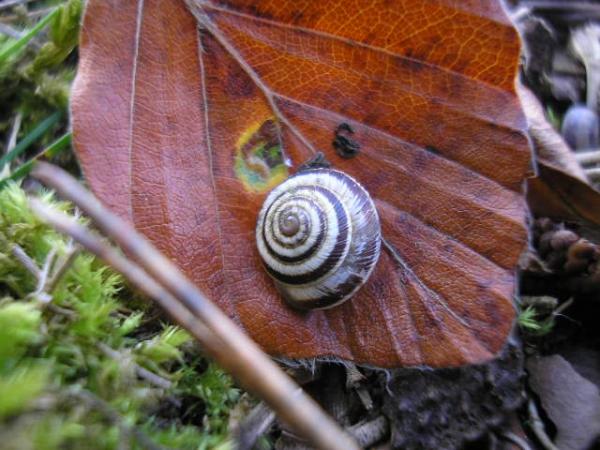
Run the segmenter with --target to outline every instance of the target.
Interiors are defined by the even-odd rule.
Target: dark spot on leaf
[[[227,92],[236,97],[250,97],[254,95],[257,88],[254,83],[244,72],[238,71],[229,71],[226,82],[226,86]]]
[[[304,12],[301,10],[295,10],[290,14],[292,19],[291,18],[292,23],[297,24],[301,22],[304,16]]]
[[[355,157],[360,152],[360,144],[351,137],[354,133],[353,127],[343,121],[335,130],[335,136],[332,144],[338,155],[347,159]]]
[[[424,147],[425,150],[436,155],[440,155],[440,151],[435,147],[430,145],[428,145]]]

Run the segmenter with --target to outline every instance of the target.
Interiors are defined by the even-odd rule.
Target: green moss
[[[4,157],[8,167],[0,167],[0,260],[0,447],[4,450],[28,450],[148,448],[147,441],[173,449],[230,449],[227,426],[229,413],[240,395],[229,377],[205,359],[201,351],[188,334],[172,324],[147,300],[132,292],[121,277],[89,254],[81,253],[72,259],[68,269],[51,288],[28,270],[16,254],[23,252],[39,269],[48,265],[47,281],[72,251],[73,244],[40,221],[29,209],[26,195],[19,185],[5,179],[10,175],[26,176],[26,162],[52,142],[60,149],[69,147],[67,112],[69,92],[77,64],[76,51],[83,0],[29,2],[11,11],[15,21],[6,23],[26,36],[23,40],[0,36],[0,156],[6,155],[6,143],[15,123],[22,119],[13,158]],[[73,171],[78,171],[69,151],[58,156],[53,151],[44,153]],[[67,213],[72,212],[69,204],[56,201],[51,193],[38,193],[44,202]],[[40,18],[34,9],[58,6]],[[40,131],[40,124],[50,117],[60,118]]]
[[[85,448],[94,449],[141,448],[139,433],[155,443],[172,448],[228,448],[230,444],[227,433],[228,414],[240,396],[231,379],[215,366],[207,362],[189,335],[178,327],[168,324],[149,302],[141,301],[125,285],[123,279],[90,255],[83,252],[76,257],[51,292],[39,292],[39,282],[13,253],[17,245],[41,268],[51,258],[49,278],[72,249],[72,243],[39,221],[29,209],[25,193],[18,185],[11,183],[0,192],[0,440],[4,448],[29,449]],[[44,201],[63,211],[69,211],[69,204],[56,202],[50,194],[40,194]]]
[[[62,64],[75,48],[78,42],[79,26],[82,10],[82,4],[81,0],[70,0],[58,7],[56,15],[50,24],[49,39],[41,48],[37,53],[34,60],[29,64],[25,70],[27,76],[34,78],[44,70],[57,67]]]
[[[0,361],[6,363],[15,358],[22,357],[28,345],[31,345],[41,340],[41,335],[39,331],[41,320],[41,313],[34,305],[27,303],[18,303],[6,301],[4,305],[0,306]]]
[[[0,102],[2,106],[0,116],[0,154],[6,153],[6,136],[10,133],[17,116],[23,118],[17,137],[21,140],[26,138],[40,121],[58,111],[63,113],[63,119],[41,138],[29,153],[32,154],[48,145],[68,129],[67,111],[68,107],[70,87],[75,75],[76,58],[73,57],[77,44],[83,4],[81,0],[70,0],[60,3],[39,20],[33,9],[47,6],[34,1],[26,6],[32,10],[21,11],[21,14],[14,14],[15,20],[7,23],[23,36],[18,39],[0,35]]]
[[[519,325],[524,332],[534,336],[544,336],[551,332],[554,327],[554,318],[552,314],[544,318],[540,318],[540,314],[534,306],[527,306],[525,309],[521,310],[518,316],[517,321]]]

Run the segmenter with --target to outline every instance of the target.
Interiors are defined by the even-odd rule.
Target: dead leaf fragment
[[[587,179],[584,173],[568,145],[562,137],[552,126],[546,119],[543,107],[533,92],[528,88],[520,83],[517,83],[517,90],[525,114],[527,118],[529,128],[529,132],[533,142],[538,164],[550,166],[555,169],[560,170],[582,182],[587,183]]]
[[[538,217],[551,217],[557,219],[580,222],[586,221],[600,226],[600,193],[590,185],[585,174],[571,150],[564,140],[546,119],[540,102],[530,90],[521,84],[517,84],[517,89],[528,123],[530,134],[536,154],[537,173],[535,178],[528,180],[528,203],[533,213]]]
[[[560,353],[573,367],[579,374],[594,384],[600,389],[600,351],[596,349],[587,347],[573,345],[561,349]]]
[[[441,0],[291,2],[239,0],[189,1],[194,17],[182,1],[164,2],[156,0],[88,1],[81,44],[81,62],[72,101],[74,140],[86,177],[97,196],[131,222],[186,272],[228,314],[236,320],[265,350],[276,356],[300,359],[332,356],[374,366],[453,366],[490,360],[503,346],[514,320],[515,266],[527,239],[522,185],[531,164],[523,115],[513,89],[520,43],[499,1],[450,2]],[[323,151],[327,159],[362,183],[377,202],[385,236],[397,254],[383,253],[370,281],[353,300],[331,310],[301,314],[286,307],[261,265],[254,241],[256,218],[266,193],[317,151]],[[331,138],[342,123],[349,125],[361,153],[348,160],[336,154]]]
[[[597,386],[582,376],[560,354],[551,356],[531,358],[527,363],[527,368],[530,375],[529,381],[532,389],[539,397],[544,410],[557,428],[557,435],[555,441],[556,446],[562,450],[585,450],[600,434],[600,392]]]

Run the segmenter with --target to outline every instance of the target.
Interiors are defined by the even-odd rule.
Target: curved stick
[[[60,196],[71,201],[90,217],[98,228],[115,242],[163,289],[194,316],[196,323],[201,322],[220,342],[220,346],[205,345],[212,356],[244,386],[264,399],[280,417],[318,448],[336,450],[352,450],[360,447],[295,383],[227,316],[214,304],[162,254],[129,224],[101,205],[98,200],[65,171],[49,164],[39,162],[33,170],[31,175],[57,191]],[[102,257],[102,251],[107,250],[90,244],[90,250]],[[181,325],[187,328],[191,326],[190,321]],[[55,217],[45,214],[49,222]]]

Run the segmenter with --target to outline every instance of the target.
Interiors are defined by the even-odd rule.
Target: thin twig
[[[590,11],[588,12],[600,12],[600,7],[597,5],[588,1],[584,1],[566,0],[562,2],[558,2],[555,0],[527,0],[529,1],[522,2],[529,7],[537,9],[554,10],[560,11],[561,10]]]
[[[594,168],[586,169],[584,168],[585,173],[590,180],[599,180],[600,178],[600,168]]]
[[[369,421],[361,422],[350,427],[349,427],[348,431],[358,442],[360,446],[365,448],[370,446],[383,439],[389,432],[389,424],[387,418],[383,416],[379,416]]]
[[[48,8],[43,8],[32,10],[30,10],[27,14],[28,19],[33,19],[39,17],[44,16],[51,12],[54,8],[55,7],[46,7]],[[31,0],[29,1],[34,1],[32,0]]]
[[[45,306],[45,308],[57,314],[62,315],[70,318],[74,318],[77,317],[77,313],[69,309],[61,307],[51,302]]]
[[[155,299],[159,305],[172,315],[174,319],[190,332],[210,351],[218,351],[222,342],[206,327],[200,322],[194,319],[193,314],[184,307],[152,278],[145,273],[139,266],[126,258],[101,239],[93,234],[85,227],[73,219],[52,209],[36,199],[30,199],[31,209],[51,224],[58,230],[70,236],[85,248],[105,261],[122,274],[145,294]]]
[[[516,445],[522,450],[532,450],[532,447],[528,444],[526,440],[520,437],[514,433],[510,431],[505,431],[501,433],[500,432],[499,437]]]
[[[509,12],[509,15],[512,22],[516,24],[519,24],[521,20],[528,17],[531,13],[531,9],[528,7],[521,5],[519,5]]]
[[[136,373],[139,377],[160,388],[164,389],[168,389],[172,387],[172,382],[148,370],[134,362],[130,361]],[[120,352],[113,349],[107,345],[99,341],[98,347],[105,355],[117,361],[121,361],[124,357]]]
[[[71,311],[51,304],[52,298],[51,294],[62,277],[71,265],[79,251],[79,247],[74,246],[72,240],[68,245],[66,255],[55,265],[56,252],[56,249],[52,248],[47,255],[43,267],[40,269],[37,264],[33,261],[19,245],[14,245],[12,251],[13,254],[19,261],[35,278],[37,283],[36,290],[27,296],[36,298],[41,302],[47,305],[49,309],[57,313],[73,317],[76,314]],[[52,270],[54,265],[59,266]]]
[[[68,244],[66,254],[56,263],[56,267],[52,274],[47,281],[44,287],[45,292],[52,293],[66,272],[71,266],[78,255],[80,251],[80,247],[74,244],[71,240]]]
[[[373,401],[369,392],[362,384],[362,381],[364,381],[365,377],[360,371],[356,365],[352,363],[345,363],[346,377],[346,384],[347,388],[354,389],[359,397],[363,405],[367,411],[371,411],[373,408]]]
[[[533,400],[529,399],[528,406],[529,424],[532,430],[538,439],[540,443],[547,450],[560,450],[554,444],[545,431],[545,427],[543,422],[540,417],[535,404]]]
[[[260,77],[255,71],[244,59],[235,48],[223,34],[219,28],[207,17],[202,8],[205,3],[198,0],[185,0],[189,10],[194,15],[200,26],[206,29],[225,49],[239,64],[244,71],[254,83],[262,92],[277,119],[288,128],[293,135],[314,155],[318,152],[313,145],[294,124],[293,125],[280,110],[273,93],[264,83]]]
[[[53,10],[56,6],[51,6],[53,7],[42,8],[29,11],[26,15],[29,20],[33,20],[45,16]],[[20,14],[12,14],[10,15],[4,15],[0,16],[0,23],[12,23],[17,21],[21,21],[24,17]]]
[[[34,1],[35,0],[3,0],[3,1],[0,5],[0,10],[5,9],[16,6]]]
[[[0,23],[0,34],[2,34],[14,39],[19,39],[25,34],[21,31],[16,29],[9,25],[4,23]]]
[[[40,272],[39,287],[40,290],[43,291],[45,287],[50,276],[50,272],[52,268],[55,261],[56,253],[57,253],[55,248],[51,248],[46,257],[43,264]]]
[[[600,163],[600,150],[596,149],[597,150],[592,150],[574,153],[576,160],[582,165],[589,165],[596,164]]]
[[[260,437],[266,433],[273,424],[275,420],[275,413],[263,402],[260,403],[254,407],[243,421],[239,423],[238,427],[234,430],[232,434],[236,441],[237,450],[248,450],[252,449]]]
[[[40,271],[36,290],[27,296],[36,298],[44,304],[48,304],[52,299],[51,295],[46,291],[46,286],[50,275],[50,271],[54,263],[56,254],[56,249],[52,248],[48,253],[45,260],[43,265]]]
[[[598,72],[600,68],[600,28],[595,24],[588,24],[571,30],[569,42],[569,47],[571,51],[581,62],[585,68],[586,72],[586,103],[589,109],[596,110],[598,103],[598,95],[600,88],[600,77]]]
[[[574,299],[575,298],[571,297],[570,298],[557,307],[552,313],[553,316],[558,316],[560,315],[574,303]]]
[[[497,450],[498,448],[498,440],[499,440],[495,433],[491,432],[488,432],[487,435],[488,445],[486,450]]]
[[[126,420],[122,417],[120,413],[107,402],[90,391],[83,389],[73,389],[68,392],[68,395],[86,403],[91,407],[99,411],[103,414],[114,424],[118,426],[124,436],[133,435],[142,448],[150,450],[164,450],[168,449],[154,442],[144,433],[135,426],[128,425]]]
[[[12,125],[9,136],[6,146],[6,153],[8,153],[16,146],[18,134],[20,130],[22,122],[22,113],[19,112],[15,117]],[[2,169],[0,166],[0,170]]]
[[[37,265],[26,253],[23,248],[16,244],[15,244],[12,249],[13,256],[31,273],[38,282],[41,276],[39,267]]]
[[[261,396],[278,414],[282,419],[293,426],[315,446],[324,449],[358,449],[356,443],[295,383],[227,316],[217,307],[163,255],[126,222],[105,208],[72,177],[62,170],[49,164],[40,162],[32,171],[32,175],[74,203],[93,220],[97,227],[118,243],[141,267],[136,266],[86,230],[87,229],[61,213],[56,212],[39,201],[31,200],[32,207],[59,230],[67,234],[120,271],[143,291],[149,293],[147,282],[151,279],[152,295],[176,320],[202,343],[210,354],[245,387]]]

